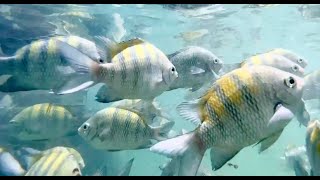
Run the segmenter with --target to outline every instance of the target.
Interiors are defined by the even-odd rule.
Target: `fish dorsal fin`
[[[117,108],[129,111],[134,113],[141,117],[145,122],[147,122],[146,117],[147,119],[147,116],[141,112],[130,107],[123,105],[119,105],[115,108]]]
[[[111,62],[111,59],[126,48],[134,46],[140,44],[147,42],[145,41],[140,38],[135,38],[125,41],[118,43],[106,37],[102,36],[95,36],[95,37],[98,41],[99,51],[101,52],[98,54],[102,54],[103,56],[107,56],[105,59],[108,61],[106,62]]]

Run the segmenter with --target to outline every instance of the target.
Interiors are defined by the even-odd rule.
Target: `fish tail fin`
[[[61,59],[71,66],[76,72],[76,76],[73,77],[68,81],[58,88],[53,90],[54,93],[60,95],[72,93],[82,90],[86,89],[98,83],[100,67],[98,63],[89,58],[89,57],[68,44],[59,40],[56,40],[56,45],[59,49]]]
[[[154,138],[159,141],[160,141],[164,140],[168,138],[168,134],[174,125],[176,123],[173,121],[169,121],[167,122],[162,125],[158,127],[151,127],[154,133]]]
[[[199,138],[199,137],[196,136],[195,132],[190,132],[192,133],[185,134],[174,138],[159,142],[150,148],[150,151],[165,155],[172,158],[178,157],[181,159],[179,171],[179,176],[195,176],[198,170],[200,165],[206,149],[201,142]]]

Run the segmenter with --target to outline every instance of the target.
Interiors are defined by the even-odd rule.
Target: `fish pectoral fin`
[[[191,66],[190,70],[191,74],[196,75],[197,74],[201,74],[207,72],[205,70],[195,66]]]
[[[267,126],[270,130],[272,132],[277,131],[275,130],[283,129],[283,127],[289,123],[294,117],[294,113],[292,111],[280,104],[278,104],[276,108],[275,112],[271,119],[270,119],[268,124]]]
[[[189,121],[195,124],[196,125],[201,125],[200,110],[198,106],[199,106],[198,104],[200,100],[198,99],[196,100],[191,101],[187,102],[184,102],[177,106],[177,111],[178,111],[180,116],[181,116],[188,121]]]
[[[260,141],[260,145],[261,144],[259,149],[259,153],[261,153],[267,149],[271,146],[278,140],[280,136],[283,131],[283,128],[282,130],[276,133],[275,133],[268,137],[263,139],[264,140]]]
[[[235,156],[241,150],[233,150],[226,148],[217,148],[213,147],[212,149],[211,147],[210,153],[212,169],[213,170],[215,171],[219,169]]]
[[[157,88],[159,84],[163,83],[164,81],[161,71],[160,73],[156,73],[152,76],[151,87],[153,89]]]
[[[80,90],[84,90],[94,85],[95,83],[96,82],[87,79],[86,76],[87,75],[73,75],[75,76],[70,77],[68,81],[65,81],[65,83],[61,83],[63,84],[59,87],[51,90],[54,92],[54,93],[59,95],[62,94],[68,94],[80,91]]]

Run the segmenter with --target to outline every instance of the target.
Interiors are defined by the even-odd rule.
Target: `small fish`
[[[308,158],[311,166],[310,175],[311,176],[319,176],[320,174],[320,124],[319,120],[312,120],[314,121],[310,121],[307,128],[306,141],[306,149]]]
[[[211,82],[217,75],[221,69],[223,65],[223,61],[215,55],[206,49],[201,47],[193,46],[189,46],[182,49],[172,54],[168,55],[168,57],[179,73],[179,77],[175,81],[170,87],[170,90],[181,88],[192,88],[192,91],[196,91],[206,83]]]
[[[252,56],[240,63],[231,64],[225,65],[223,67],[223,73],[231,72],[229,71],[235,69],[242,67],[245,67],[255,65],[264,65],[273,67],[291,73],[300,77],[304,77],[304,68],[303,68],[297,63],[293,62],[289,59],[281,55],[279,55],[275,53],[262,53],[264,54],[260,54]]]
[[[33,106],[24,109],[11,120],[9,122],[9,128],[11,131],[13,136],[21,140],[29,141],[40,140],[44,140],[53,139],[69,135],[77,135],[77,127],[81,124],[71,113],[68,109],[62,106],[46,103],[44,104],[37,104]]]
[[[61,88],[61,86],[67,86],[71,79],[80,82],[84,80],[81,75],[77,74],[73,67],[64,59],[61,50],[57,42],[64,42],[71,47],[76,48],[80,52],[91,58],[94,62],[99,62],[101,58],[97,48],[94,43],[85,39],[75,36],[60,36],[47,39],[43,39],[31,42],[32,43],[21,48],[16,52],[14,56],[8,57],[0,57],[0,75],[11,75],[11,77],[1,84],[0,91],[5,92],[27,91],[36,90],[53,90]]]
[[[201,161],[206,150],[211,148],[210,156],[213,170],[219,169],[245,147],[252,145],[257,142],[261,144],[259,152],[262,152],[270,147],[279,137],[286,126],[294,117],[296,109],[301,107],[301,99],[304,82],[302,78],[276,68],[260,65],[262,66],[253,66],[236,69],[218,79],[207,92],[198,99],[180,104],[177,108],[180,115],[186,119],[199,125],[195,130],[186,134],[170,139],[159,142],[154,145],[150,148],[151,151],[165,155],[172,158],[181,157],[180,175],[196,175]]]
[[[174,122],[169,122],[162,126],[158,127],[152,127],[148,125],[143,115],[133,111],[129,109],[123,109],[111,107],[102,110],[98,112],[92,117],[80,126],[78,130],[79,135],[95,148],[98,149],[102,149],[112,151],[142,149],[149,147],[153,144],[150,139],[158,140],[158,141],[166,139],[166,135],[170,130],[174,124]]]
[[[84,167],[84,162],[80,154],[75,150],[71,148],[61,147],[56,147],[51,149],[44,151],[40,159],[35,162],[28,171],[25,176],[80,176],[82,175],[81,171]]]
[[[20,164],[15,158],[6,148],[0,147],[0,176],[21,176],[25,174],[26,172]]]

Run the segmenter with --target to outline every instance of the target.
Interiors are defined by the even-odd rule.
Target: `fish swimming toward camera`
[[[286,126],[294,117],[297,112],[305,103],[301,100],[304,82],[302,78],[269,66],[251,66],[237,69],[226,74],[216,81],[209,90],[198,99],[180,104],[177,109],[182,117],[198,125],[195,130],[186,134],[170,139],[159,142],[150,148],[151,152],[156,152],[172,158],[181,157],[180,170],[179,175],[195,175],[202,160],[203,156],[207,149],[211,148],[210,156],[213,170],[218,170],[245,147],[252,145],[256,143],[261,144],[259,151],[260,153],[270,147],[280,136],[283,130]]]

